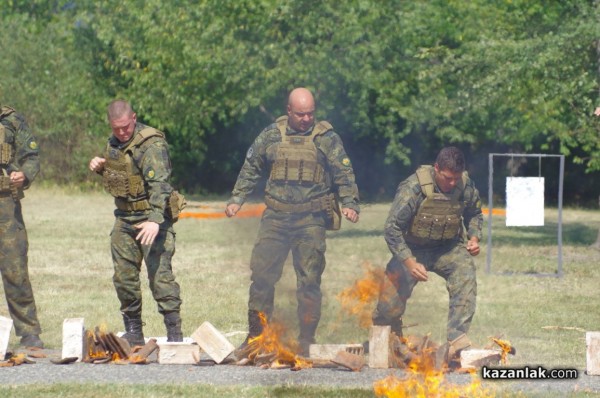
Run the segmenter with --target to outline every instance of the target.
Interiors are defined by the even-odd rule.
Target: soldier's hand
[[[22,188],[25,182],[25,176],[23,172],[21,171],[12,171],[9,176],[11,184],[18,188]]]
[[[359,214],[354,210],[350,208],[343,208],[342,210],[342,214],[346,217],[345,218],[353,223],[354,223],[358,222],[359,218]]]
[[[600,116],[600,107],[597,107],[594,112],[595,117],[596,116]]]
[[[226,206],[225,213],[227,216],[227,217],[231,217],[237,214],[241,207],[241,205],[233,203],[232,203]]]
[[[428,281],[428,274],[426,269],[423,264],[417,262],[414,258],[410,258],[403,263],[407,268],[409,272],[416,280],[421,281]]]
[[[150,221],[146,221],[139,224],[134,227],[141,230],[135,238],[140,241],[142,245],[152,245],[159,231],[159,224],[155,222]]]
[[[475,256],[479,254],[480,252],[480,247],[477,238],[472,238],[468,241],[466,246],[467,250],[471,256]]]
[[[106,159],[98,157],[95,157],[90,161],[89,166],[90,170],[94,172],[99,172],[103,170],[106,160]]]

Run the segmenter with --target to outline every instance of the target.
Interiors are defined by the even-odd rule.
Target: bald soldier
[[[296,88],[288,95],[287,116],[280,117],[261,132],[247,152],[246,158],[225,210],[227,217],[234,217],[261,178],[267,178],[264,201],[267,207],[263,215],[250,262],[251,276],[248,307],[249,334],[237,353],[241,353],[250,338],[260,335],[263,330],[258,313],[264,313],[269,320],[273,314],[275,286],[282,274],[283,265],[291,250],[297,281],[297,313],[300,329],[298,338],[301,354],[307,356],[309,345],[315,342],[316,330],[320,319],[322,295],[320,287],[322,274],[325,268],[326,229],[339,229],[342,213],[347,220],[356,223],[359,218],[359,195],[352,166],[339,136],[328,121],[315,122],[315,103],[312,93],[304,88]],[[338,198],[342,208],[340,214]]]

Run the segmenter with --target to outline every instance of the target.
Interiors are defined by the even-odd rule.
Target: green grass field
[[[595,241],[600,225],[600,211],[569,209],[563,212],[563,278],[539,277],[533,273],[553,273],[557,268],[556,210],[546,210],[546,227],[506,228],[503,217],[494,216],[492,270],[509,274],[486,274],[486,235],[482,244],[482,253],[475,259],[478,270],[478,307],[469,337],[480,349],[490,343],[489,336],[502,336],[516,346],[517,356],[510,357],[511,365],[542,365],[548,368],[565,367],[586,368],[585,330],[599,330],[598,291],[600,251],[589,246]],[[111,331],[123,330],[118,301],[112,285],[112,265],[109,249],[109,235],[114,219],[112,198],[104,193],[71,193],[64,190],[32,188],[23,201],[24,214],[29,236],[29,268],[43,331],[42,337],[48,347],[60,349],[62,336],[62,323],[65,318],[83,317],[87,328],[103,324]],[[259,218],[185,219],[176,224],[177,251],[172,265],[182,289],[183,303],[182,312],[184,334],[188,336],[204,321],[209,321],[224,333],[245,332],[249,275],[248,263],[259,222]],[[343,313],[337,295],[364,276],[366,267],[384,268],[390,256],[383,237],[383,226],[390,204],[365,204],[357,225],[344,222],[341,231],[329,233],[327,244],[327,265],[322,286],[324,297],[323,314],[317,337],[318,343],[355,343],[368,340],[368,328],[358,328],[357,320]],[[431,334],[431,339],[440,342],[445,338],[448,299],[443,279],[433,275],[429,282],[418,284],[408,305],[404,323],[417,325],[407,330],[408,334]],[[286,322],[295,330],[295,278],[289,263],[276,292],[276,317]],[[164,336],[164,326],[143,277],[145,335]],[[241,333],[230,336],[234,345],[240,343],[245,334]],[[265,393],[245,391],[247,396],[277,396]],[[200,202],[205,205],[220,208],[225,204],[217,202]],[[0,315],[8,316],[6,305],[1,305]],[[30,387],[39,392],[53,387]],[[19,340],[13,337],[10,342],[15,345]],[[365,396],[358,392],[350,396]]]

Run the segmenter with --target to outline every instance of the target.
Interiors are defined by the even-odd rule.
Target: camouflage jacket
[[[411,226],[414,217],[417,213],[420,205],[425,199],[425,195],[422,191],[417,175],[415,173],[399,184],[398,188],[387,219],[385,223],[385,239],[390,250],[395,258],[401,262],[413,256],[412,252],[405,238]],[[461,200],[464,204],[463,216],[463,223],[466,229],[467,238],[476,237],[481,241],[483,219],[480,196],[472,180],[468,177]],[[429,243],[425,242],[421,247],[432,247],[440,245],[440,241],[433,241]],[[439,187],[435,186],[434,191],[439,192]]]
[[[138,222],[146,220],[162,224],[165,220],[165,215],[168,199],[173,189],[169,182],[172,171],[167,142],[163,138],[157,137],[151,137],[138,146],[133,148],[132,156],[133,164],[143,176],[144,182],[144,188],[148,195],[148,200],[151,206],[151,210],[141,211],[126,211],[115,209],[115,216],[133,222]],[[113,148],[119,150],[125,148],[130,141],[121,143],[113,134],[108,140],[108,148]],[[136,123],[135,129],[131,139],[139,132],[148,126],[140,123]]]
[[[13,156],[11,162],[1,167],[9,174],[14,171],[20,171],[24,173],[26,179],[23,186],[24,190],[28,188],[39,172],[40,168],[39,153],[39,147],[37,141],[31,132],[24,118],[10,107],[2,106],[0,109],[0,127],[3,131],[4,141],[13,146]]]
[[[332,129],[316,137],[314,142],[318,152],[318,161],[328,173],[328,183],[308,186],[277,183],[267,179],[265,193],[280,202],[294,204],[307,202],[331,192],[337,192],[342,206],[360,212],[358,188],[355,182],[355,177],[351,163],[345,151],[340,137]],[[228,203],[236,203],[241,205],[252,192],[261,178],[268,178],[278,146],[281,142],[281,134],[274,122],[265,128],[259,135],[249,149]],[[288,126],[287,134],[309,135],[311,131],[300,133],[293,130]]]

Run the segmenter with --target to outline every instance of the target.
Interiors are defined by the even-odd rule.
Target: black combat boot
[[[34,334],[30,334],[28,335],[24,335],[21,337],[20,344],[21,346],[25,347],[44,348],[44,345],[42,341],[39,336],[40,335]]]
[[[167,331],[167,342],[183,342],[183,334],[181,328],[182,323],[179,312],[172,312],[164,314],[164,321]]]
[[[254,338],[261,335],[263,331],[263,326],[258,311],[254,310],[248,310],[248,318],[249,332],[242,344],[234,351],[234,355],[238,361],[245,357],[245,350],[248,345],[250,339]]]
[[[318,321],[314,322],[301,322],[299,326],[300,326],[300,331],[298,339],[299,345],[299,350],[298,355],[307,358],[309,357],[309,349],[310,345],[316,342],[315,338],[316,330],[318,325]]]
[[[122,314],[126,333],[121,337],[127,340],[132,347],[141,345],[141,346],[145,345],[145,341],[143,333],[143,323],[140,316],[131,317],[125,314]]]

